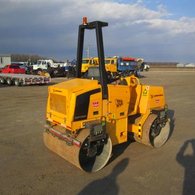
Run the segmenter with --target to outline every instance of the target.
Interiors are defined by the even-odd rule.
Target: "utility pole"
[[[89,44],[86,50],[87,56],[89,59],[90,55],[90,46]]]

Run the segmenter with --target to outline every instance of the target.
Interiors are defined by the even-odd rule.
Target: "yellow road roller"
[[[105,69],[104,50],[103,43],[102,28],[108,26],[108,23],[99,21],[89,22],[85,20],[79,27],[78,36],[76,77],[54,85],[48,88],[48,95],[46,115],[46,122],[45,129],[43,133],[44,144],[52,151],[82,170],[88,172],[96,172],[102,169],[108,162],[112,154],[112,146],[126,142],[128,139],[128,134],[132,134],[135,140],[140,143],[156,148],[161,147],[168,140],[170,132],[170,125],[167,113],[167,104],[166,106],[163,87],[159,86],[154,86],[144,85],[140,83],[139,79],[133,76],[118,79],[117,81],[109,80]],[[96,33],[97,47],[99,61],[98,72],[98,79],[81,78],[82,61],[84,40],[84,34],[85,30],[92,30],[94,29]]]

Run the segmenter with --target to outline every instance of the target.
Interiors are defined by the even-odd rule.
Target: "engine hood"
[[[98,87],[99,87],[98,81],[94,80],[85,79],[75,78],[76,79],[71,79],[54,85],[50,87],[56,90],[60,90],[64,91],[65,90],[69,92],[70,93],[75,93],[79,91],[83,91],[82,90],[86,91],[87,88],[92,89]]]

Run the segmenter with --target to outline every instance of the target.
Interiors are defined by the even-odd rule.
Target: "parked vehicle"
[[[83,58],[82,61],[82,67],[81,71],[84,75],[88,70],[89,66],[90,66],[94,64],[93,59],[94,58]]]
[[[107,72],[116,73],[117,71],[117,63],[118,59],[115,55],[114,57],[109,57],[105,58],[105,67]]]
[[[10,64],[12,65],[7,65],[3,68],[1,69],[1,73],[6,73],[21,74],[25,74],[26,70],[25,69],[20,67],[19,65],[13,64],[14,65]]]
[[[137,74],[137,73],[139,69],[138,63],[136,58],[128,57],[119,57],[118,60],[117,69],[120,75],[121,74],[123,76],[127,76],[133,74]]]
[[[24,68],[27,74],[29,73],[31,68],[30,67],[27,63],[28,62],[12,62],[11,65],[17,65],[21,68]]]
[[[59,63],[54,62],[52,59],[48,59],[46,60],[39,60],[38,59],[37,64],[35,64],[31,65],[33,70],[46,70],[51,67],[53,68],[62,67],[66,66],[68,64],[66,63],[59,62]]]
[[[134,75],[139,77],[142,66],[142,63],[144,65],[143,68],[144,70],[148,70],[149,69],[149,65],[146,66],[147,65],[143,62],[145,61],[141,58],[125,57],[121,57],[116,56],[112,57],[106,57],[105,60],[105,66],[106,70],[110,76],[111,75],[114,79],[115,78],[119,76],[126,76],[134,74]],[[85,77],[89,68],[97,65],[97,66],[99,65],[99,61],[97,57],[92,57],[94,58],[84,58],[82,61],[82,73],[85,73]]]

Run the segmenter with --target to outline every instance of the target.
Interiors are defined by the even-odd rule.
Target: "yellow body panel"
[[[165,108],[165,102],[164,91],[162,87],[156,86],[140,85],[138,85],[132,89],[132,98],[133,100],[130,105],[130,115],[138,114],[139,113],[140,115],[133,124],[129,123],[128,130],[129,128],[129,132],[132,132],[137,135],[138,139],[142,137],[142,128],[147,118],[150,114],[152,110],[161,110]]]
[[[82,122],[73,122],[74,113],[75,111],[76,101],[76,97],[77,97],[81,94],[86,93],[87,91],[99,88],[100,90],[100,86],[96,80],[78,79],[72,79],[49,87],[49,95],[47,105],[47,117],[49,121],[53,121],[61,124],[61,125],[70,129],[74,131],[81,127]],[[99,108],[101,108],[101,101],[98,99],[101,99],[101,92],[99,92],[96,96],[92,95],[92,96],[95,100],[99,100],[99,104],[100,104]],[[101,113],[101,111],[99,111],[99,115],[95,118],[100,117]],[[59,107],[63,107],[63,109],[59,109]],[[76,127],[72,127],[73,124]],[[81,108],[82,110],[82,106],[81,104]]]
[[[121,85],[108,85],[108,95],[107,114],[107,121],[106,125],[108,134],[109,134],[112,141],[113,145],[125,142],[127,141],[128,118],[128,111],[130,96],[131,95],[129,86]]]
[[[130,96],[130,88],[129,86],[121,85],[108,85],[108,118],[111,119],[118,119],[123,118],[128,116],[128,111]]]
[[[69,80],[49,87],[49,94],[47,106],[47,120],[55,124],[63,127],[73,133],[77,133],[80,129],[85,128],[85,124],[91,121],[106,121],[106,130],[112,141],[113,145],[125,142],[127,141],[127,133],[132,132],[141,138],[142,134],[142,126],[152,110],[160,110],[165,108],[165,103],[164,92],[162,87],[144,85],[140,84],[138,79],[133,76],[126,78],[126,85],[110,84],[108,86],[108,100],[102,100],[102,95],[101,86],[96,80],[76,79]],[[138,116],[134,122],[130,122],[133,116]]]
[[[127,140],[127,135],[128,131],[127,133],[128,125],[128,118],[126,117],[124,118],[123,118],[115,120],[115,119],[107,121],[106,126],[107,133],[108,133],[112,141],[113,146],[114,145],[126,142]]]

